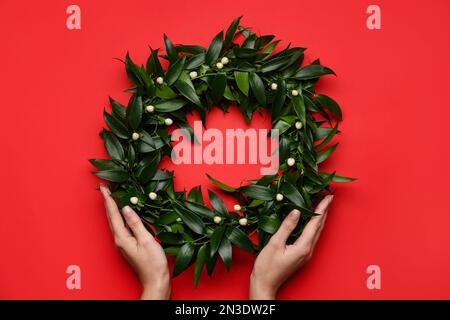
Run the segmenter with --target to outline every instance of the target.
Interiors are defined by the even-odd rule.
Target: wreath
[[[219,256],[229,271],[232,259],[232,244],[252,253],[260,251],[276,231],[287,214],[295,208],[302,212],[301,219],[289,241],[294,240],[300,235],[305,224],[314,213],[314,207],[326,194],[331,193],[330,182],[346,182],[354,179],[319,171],[318,165],[332,154],[338,144],[328,145],[338,131],[338,123],[342,118],[341,109],[335,101],[326,95],[316,93],[314,87],[320,77],[335,73],[317,60],[309,65],[302,66],[305,48],[288,46],[279,52],[274,52],[279,41],[272,35],[259,36],[247,28],[240,26],[240,16],[231,23],[225,34],[221,30],[206,48],[196,45],[175,45],[164,35],[165,55],[159,55],[159,49],[152,50],[145,67],[136,65],[127,53],[124,62],[127,75],[134,86],[126,91],[132,93],[127,107],[110,98],[111,111],[102,113],[108,130],[104,129],[99,133],[111,159],[90,159],[91,164],[98,169],[94,174],[111,182],[112,195],[120,208],[129,205],[138,213],[148,230],[158,238],[167,255],[175,255],[173,277],[179,274],[195,262],[194,282],[196,287],[204,266],[211,277]],[[208,189],[211,207],[205,205],[200,186],[188,191],[174,191],[174,173],[158,168],[162,157],[170,156],[172,148],[167,128],[174,125],[194,133],[186,119],[186,114],[196,111],[204,123],[207,112],[215,105],[226,112],[231,103],[236,103],[248,124],[254,112],[266,107],[271,113],[272,128],[279,130],[279,169],[276,174],[263,176],[241,187],[232,187],[220,182],[208,175],[210,181],[220,189],[235,196],[237,203],[230,212],[216,193]],[[159,57],[168,61],[168,68],[164,71]],[[256,231],[258,235],[257,245],[249,237]],[[242,36],[241,45],[235,42],[237,34]]]

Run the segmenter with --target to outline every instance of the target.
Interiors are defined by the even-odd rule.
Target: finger
[[[289,214],[283,221],[278,230],[272,237],[270,241],[277,244],[284,245],[286,244],[286,242],[294,229],[297,225],[300,217],[300,211],[296,210],[292,210]]]
[[[110,227],[114,235],[118,237],[123,237],[130,236],[131,234],[125,225],[119,211],[117,205],[112,197],[109,189],[105,184],[100,185],[100,190],[104,198],[105,207]]]
[[[153,240],[153,236],[147,231],[140,218],[137,214],[131,207],[127,206],[125,206],[122,210],[123,213],[127,224],[136,238],[139,244],[140,243],[145,243],[149,241]]]
[[[319,230],[316,234],[315,238],[314,238],[312,246],[313,248],[315,247],[318,240],[319,239],[323,229],[325,225],[325,223],[327,219],[329,208],[330,205],[332,201],[332,198],[331,200],[326,208],[323,212],[323,216],[322,220],[320,224]]]
[[[302,233],[300,237],[299,237],[293,245],[304,248],[308,248],[309,251],[313,249],[313,246],[317,240],[323,228],[323,225],[326,218],[327,210],[333,198],[333,195],[327,196],[320,202],[315,211],[318,215],[311,217],[311,218],[304,228]]]

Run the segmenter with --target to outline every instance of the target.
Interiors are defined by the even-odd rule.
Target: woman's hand
[[[319,204],[316,209],[317,216],[312,217],[305,227],[300,237],[291,245],[285,244],[291,233],[296,227],[300,217],[300,212],[294,209],[286,218],[281,225],[279,229],[272,237],[269,242],[260,253],[256,259],[250,280],[250,290],[249,295],[250,299],[275,299],[278,290],[283,283],[308,261],[312,255],[315,246],[318,240],[326,219],[328,208],[334,196],[326,196]]]
[[[137,275],[143,288],[141,299],[168,299],[170,296],[170,277],[167,260],[163,250],[159,244],[146,229],[138,215],[128,206],[121,209],[127,225],[125,225],[118,208],[112,197],[108,186],[101,184],[100,189],[105,201],[105,205],[110,227],[114,236],[114,240],[116,245],[121,252],[123,256],[131,266]]]

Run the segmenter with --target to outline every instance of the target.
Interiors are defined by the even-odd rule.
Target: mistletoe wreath
[[[302,212],[301,220],[291,237],[291,242],[300,235],[304,226],[314,214],[313,208],[327,193],[331,193],[330,182],[347,182],[353,179],[319,171],[318,165],[332,154],[338,143],[328,146],[338,129],[338,122],[343,118],[338,104],[328,96],[316,93],[314,87],[320,77],[335,73],[317,60],[310,65],[302,66],[305,48],[287,46],[284,50],[274,53],[279,40],[275,40],[273,35],[258,36],[250,30],[240,25],[240,16],[231,23],[224,36],[223,30],[215,36],[207,48],[196,45],[175,45],[164,35],[165,56],[152,49],[145,67],[136,65],[127,53],[124,63],[127,75],[134,86],[126,91],[133,93],[127,107],[110,98],[111,112],[104,111],[103,116],[108,129],[100,132],[110,159],[90,159],[91,164],[98,169],[94,174],[111,182],[112,195],[120,208],[128,205],[135,209],[149,231],[158,238],[167,255],[175,255],[173,277],[179,274],[195,262],[194,282],[197,287],[204,266],[211,277],[218,258],[222,259],[228,271],[232,262],[232,244],[254,254],[262,249],[288,213],[295,208]],[[158,168],[162,157],[171,155],[170,135],[167,130],[172,124],[185,129],[195,137],[185,115],[196,110],[204,123],[207,112],[215,105],[225,111],[233,103],[237,104],[246,121],[250,122],[254,112],[264,107],[270,111],[273,129],[279,129],[279,156],[280,166],[277,174],[263,176],[256,180],[250,180],[248,185],[237,187],[225,185],[208,175],[209,180],[222,190],[235,196],[237,203],[230,212],[216,193],[208,189],[211,208],[205,205],[200,186],[188,191],[174,191],[174,173]],[[258,244],[253,243],[249,236],[258,231]],[[159,57],[169,62],[168,70],[163,69]],[[234,41],[238,33],[244,37],[240,45]]]

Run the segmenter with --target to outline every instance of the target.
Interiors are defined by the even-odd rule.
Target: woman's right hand
[[[250,281],[250,299],[261,300],[266,300],[275,299],[278,290],[285,281],[304,265],[311,257],[315,246],[319,238],[325,222],[329,206],[334,196],[329,195],[320,202],[316,209],[317,216],[312,217],[305,227],[300,237],[291,245],[285,244],[291,233],[296,227],[300,217],[300,212],[297,210],[293,210],[282,223],[278,231],[272,237],[269,242],[259,254],[255,262]]]

